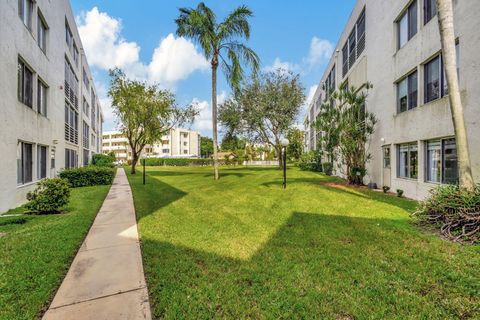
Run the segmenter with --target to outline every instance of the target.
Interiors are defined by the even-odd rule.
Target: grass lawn
[[[438,236],[421,231],[410,223],[409,213],[415,209],[415,202],[368,190],[348,188],[338,184],[338,179],[289,167],[287,191],[281,189],[281,172],[274,168],[223,168],[221,181],[213,182],[211,168],[151,168],[147,172],[147,185],[143,187],[141,171],[135,176],[129,175],[135,200],[145,269],[153,312],[156,318],[175,319],[204,319],[211,318],[300,319],[311,318],[334,319],[480,319],[480,248],[463,246],[441,240]]]
[[[0,233],[6,233],[6,235],[0,238],[0,319],[36,319],[42,311],[47,308],[56,290],[59,286],[96,215],[108,191],[109,186],[97,186],[72,189],[72,196],[66,212],[62,214],[38,216],[24,215],[17,217],[6,217],[0,218]],[[18,208],[7,213],[9,214],[22,213],[22,209]]]

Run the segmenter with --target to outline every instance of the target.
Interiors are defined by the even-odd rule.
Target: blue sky
[[[176,26],[174,20],[178,15],[178,7],[196,7],[198,1],[118,0],[71,0],[72,7],[76,16],[81,36],[106,117],[104,130],[112,130],[115,124],[106,94],[109,81],[107,71],[110,67],[118,66],[125,70],[129,76],[152,82],[158,82],[163,87],[173,90],[180,105],[197,102],[200,109],[200,116],[191,127],[200,131],[204,135],[211,136],[211,126],[210,103],[211,97],[210,70],[199,49],[187,39],[178,38],[175,34]],[[248,43],[259,55],[264,70],[280,67],[299,73],[307,96],[313,92],[323,72],[331,51],[335,45],[354,5],[355,0],[313,0],[293,2],[285,0],[269,1],[232,1],[219,0],[204,2],[216,12],[217,19],[221,20],[233,9],[239,5],[246,4],[253,10],[255,16],[251,21],[251,38]],[[231,91],[220,73],[218,86],[219,100],[222,101]]]

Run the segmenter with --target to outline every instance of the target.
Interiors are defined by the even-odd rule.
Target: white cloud
[[[211,105],[208,101],[197,99],[199,98],[194,98],[191,103],[196,105],[199,111],[199,115],[196,117],[194,122],[192,126],[192,129],[200,131],[202,135],[206,135],[211,136],[212,132],[212,110]],[[217,97],[217,105],[219,105],[226,101],[229,97],[225,91],[222,91]],[[219,124],[218,130],[221,131],[221,127]]]
[[[325,62],[329,60],[332,54],[334,49],[334,45],[328,40],[320,39],[316,37],[313,37],[310,44],[310,48],[308,56],[307,61],[310,66],[314,66],[320,63]]]
[[[128,41],[121,36],[122,20],[110,16],[104,12],[99,12],[98,8],[94,7],[89,11],[78,17],[79,31],[90,65],[106,70],[117,67],[122,68],[129,77],[158,83],[165,87],[174,87],[176,82],[185,79],[194,71],[207,69],[209,65],[205,59],[196,49],[193,43],[183,37],[176,37],[171,33],[160,41],[158,47],[154,50],[151,61],[144,63],[139,60],[140,47],[137,43]]]
[[[279,57],[275,58],[274,62],[263,69],[268,72],[273,71],[279,69],[283,70],[287,72],[289,71],[295,73],[308,73],[313,68],[323,63],[328,62],[333,52],[334,48],[334,44],[329,41],[330,40],[321,39],[317,37],[313,37],[311,40],[308,55],[302,59],[302,63],[300,64],[290,62],[286,61],[282,61]]]
[[[174,83],[187,77],[191,73],[196,70],[203,70],[208,69],[209,65],[203,56],[198,52],[192,43],[184,38],[176,38],[171,32],[166,38],[162,39],[159,45],[155,50],[151,62],[148,67],[149,79],[161,83]]]

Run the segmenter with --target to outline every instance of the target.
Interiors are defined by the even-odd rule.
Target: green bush
[[[27,200],[30,201],[26,204],[26,208],[32,213],[40,214],[57,213],[61,210],[61,208],[68,204],[70,193],[69,184],[66,180],[58,178],[51,179],[45,179],[38,182],[37,188],[33,191],[27,194]]]
[[[442,185],[432,190],[430,197],[420,203],[414,215],[418,218],[419,222],[425,224],[432,225],[440,230],[441,234],[451,240],[472,243],[480,243],[480,184],[472,191],[460,190],[458,186],[454,185]]]
[[[89,167],[74,168],[65,170],[60,173],[60,177],[66,180],[70,183],[72,187],[79,187],[99,185],[106,185],[111,184],[114,178],[115,174],[115,168],[96,166],[87,166]]]
[[[109,167],[114,167],[114,161],[116,160],[114,156],[109,154],[110,155],[102,154],[94,154],[92,157],[92,165],[96,166]]]
[[[323,171],[326,175],[331,176],[333,173],[333,164],[330,162],[326,162],[322,164]]]
[[[399,198],[403,197],[404,191],[402,189],[398,189],[396,190],[397,196],[397,197],[401,197]]]
[[[304,153],[301,155],[299,160],[297,164],[300,169],[306,171],[311,171],[322,172],[321,154],[317,151],[309,151],[311,152]]]

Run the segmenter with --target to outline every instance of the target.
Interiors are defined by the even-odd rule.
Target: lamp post
[[[280,142],[282,146],[282,150],[283,158],[279,160],[282,161],[283,161],[283,189],[286,189],[286,161],[287,157],[286,153],[288,144],[289,144],[289,140],[285,138],[280,141]]]
[[[143,185],[145,185],[145,180],[146,176],[145,169],[145,159],[146,161],[145,156],[144,154],[142,161],[143,159]]]

